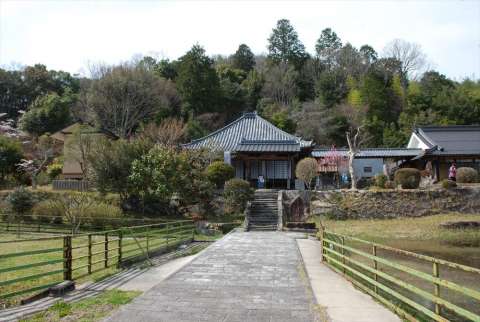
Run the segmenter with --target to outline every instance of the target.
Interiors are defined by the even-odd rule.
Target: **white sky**
[[[312,1],[176,1],[94,1],[64,0],[48,1],[0,0],[0,65],[44,63],[48,68],[65,70],[74,73],[86,71],[89,62],[115,63],[127,60],[137,54],[148,54],[157,53],[160,57],[177,58],[183,54],[195,43],[201,44],[209,54],[232,54],[240,43],[247,43],[255,53],[265,53],[268,38],[278,19],[286,18],[290,20],[310,53],[314,53],[314,45],[322,29],[330,26],[344,42],[348,41],[358,47],[367,43],[381,53],[385,44],[397,37],[420,44],[435,68],[450,77],[457,79],[468,77],[480,78],[480,0],[466,1]]]

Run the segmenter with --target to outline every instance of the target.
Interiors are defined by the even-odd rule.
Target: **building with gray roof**
[[[259,177],[264,177],[267,188],[288,188],[292,187],[296,162],[301,158],[309,155],[314,143],[288,133],[278,128],[260,116],[255,112],[243,114],[240,118],[202,138],[193,141],[182,146],[188,149],[198,149],[205,148],[224,152],[225,161],[232,164],[236,170],[236,177],[250,181],[253,185],[257,185]]]
[[[407,146],[409,148],[420,148],[423,152],[417,159],[424,162],[431,162],[437,179],[440,180],[448,178],[448,169],[452,163],[456,163],[457,167],[467,166],[480,170],[480,126],[476,125],[454,125],[452,126],[425,126],[414,129]]]

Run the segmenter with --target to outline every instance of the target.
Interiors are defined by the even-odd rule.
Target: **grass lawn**
[[[46,311],[38,314],[30,318],[20,321],[25,322],[45,322],[68,321],[76,321],[87,322],[99,321],[112,313],[112,311],[125,304],[129,303],[132,299],[141,294],[141,292],[129,291],[128,292],[115,290],[105,292],[100,295],[74,303],[66,303],[62,301],[58,302]]]
[[[21,239],[16,242],[1,243],[4,241],[17,240],[15,233],[0,232],[0,256],[8,254],[15,254],[23,252],[30,252],[41,251],[41,254],[32,254],[24,256],[5,257],[0,259],[0,270],[4,270],[0,275],[0,295],[63,282],[63,238],[53,238],[45,239],[45,236],[22,234]],[[118,259],[118,235],[108,235],[108,258],[105,262],[105,235],[92,235],[92,272],[88,275],[88,238],[85,234],[72,237],[72,274],[77,283],[82,283],[90,280],[97,281],[118,271],[117,265]],[[124,234],[122,245],[122,258],[134,257],[142,254],[147,248],[147,239],[137,234],[135,239]],[[166,239],[164,232],[151,230],[149,236],[148,246],[150,251],[164,247]],[[27,297],[29,292],[18,296],[0,300],[0,305],[10,306],[17,303],[18,299]],[[21,267],[32,264],[48,262],[55,261],[46,265],[30,267]],[[11,284],[2,285],[4,281],[9,281],[22,278],[27,278]],[[183,240],[187,235],[183,232],[179,231],[176,237]],[[34,275],[52,272],[46,276],[37,277]],[[42,239],[32,240],[24,239],[29,237]],[[169,239],[170,245],[174,240],[172,235]],[[15,270],[7,270],[15,267]],[[32,291],[31,295],[38,291]],[[44,250],[52,250],[47,252]]]

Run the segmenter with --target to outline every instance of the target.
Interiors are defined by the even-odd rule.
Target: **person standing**
[[[448,176],[449,180],[456,181],[456,167],[455,163],[452,163],[451,167],[449,168],[449,172]]]

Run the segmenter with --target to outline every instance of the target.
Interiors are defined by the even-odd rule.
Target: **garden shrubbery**
[[[6,199],[10,209],[14,215],[20,217],[25,220],[30,218],[31,211],[36,201],[32,192],[23,187],[19,187],[9,194]]]
[[[215,161],[209,165],[206,169],[206,175],[209,181],[215,184],[217,188],[222,188],[224,184],[227,180],[232,179],[235,175],[235,169],[231,165],[227,164],[222,161]]]
[[[479,181],[478,171],[470,167],[461,167],[457,169],[457,174],[456,179],[458,183],[475,183]]]
[[[45,200],[39,202],[34,206],[32,211],[33,219],[38,221],[41,223],[46,223],[63,224],[63,214],[54,203],[50,200]]]
[[[385,182],[385,189],[395,189],[396,187],[396,185],[394,181],[388,180],[389,181]]]
[[[386,184],[388,180],[388,177],[386,175],[382,174],[377,174],[376,176],[375,174],[374,180],[375,186],[381,188],[386,188]]]
[[[225,183],[224,193],[226,210],[227,213],[240,213],[244,211],[246,206],[247,202],[253,199],[254,193],[253,189],[250,186],[249,182],[238,178],[233,179],[229,180]]]
[[[123,216],[122,212],[120,208],[106,203],[95,203],[85,210],[85,224],[94,228],[103,228],[109,226],[118,226],[122,224],[120,220]]]
[[[457,187],[457,183],[454,181],[446,179],[445,179],[441,181],[441,184],[444,189],[451,189]]]
[[[395,173],[394,180],[396,185],[400,185],[404,189],[415,189],[419,187],[419,185],[421,177],[420,172],[418,169],[412,168],[400,168],[402,169],[398,169]]]

